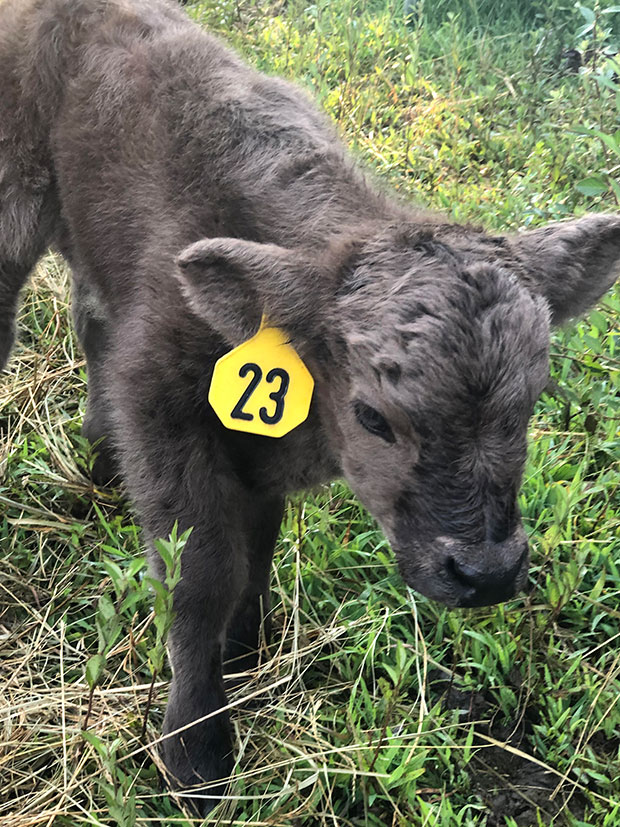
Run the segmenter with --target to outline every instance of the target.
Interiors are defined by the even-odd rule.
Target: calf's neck
[[[395,552],[404,580],[415,589],[450,606],[477,606],[510,598],[527,582],[528,548],[516,501],[525,456],[528,417],[547,379],[549,326],[587,309],[613,282],[620,253],[620,218],[598,214],[502,238],[422,212],[379,190],[352,161],[329,122],[299,88],[254,71],[165,0],[3,0],[0,15],[0,367],[8,361],[19,292],[38,259],[50,245],[62,254],[74,272],[74,322],[88,362],[89,401],[83,430],[92,441],[102,440],[94,473],[105,480],[121,474],[148,539],[166,536],[175,522],[194,529],[182,558],[182,578],[173,596],[176,615],[169,641],[173,674],[161,752],[173,784],[219,795],[234,760],[227,713],[209,715],[226,705],[221,658],[238,657],[244,667],[254,663],[262,612],[268,610],[269,569],[286,493],[343,475],[380,524]],[[286,335],[316,381],[309,417],[280,439],[227,430],[207,399],[216,360],[255,334],[263,318]]]

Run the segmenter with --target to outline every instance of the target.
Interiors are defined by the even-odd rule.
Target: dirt
[[[556,794],[560,776],[538,765],[533,744],[533,726],[539,719],[536,708],[528,706],[519,720],[509,722],[493,720],[477,725],[474,744],[485,747],[475,754],[469,766],[475,792],[487,806],[485,827],[506,827],[505,817],[510,816],[519,827],[537,827],[539,812],[547,821],[560,825],[565,821],[561,814],[567,810],[576,818],[582,819],[585,810],[586,800],[582,793],[571,785],[570,780],[564,782]],[[433,683],[433,691],[441,690],[442,701],[447,708],[462,710],[463,722],[489,720],[493,710],[497,709],[496,701],[486,697],[485,693],[460,691],[444,679]],[[488,736],[509,747],[488,746]],[[510,747],[522,754],[515,754]]]

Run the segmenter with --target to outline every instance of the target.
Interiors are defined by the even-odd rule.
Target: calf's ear
[[[293,340],[307,338],[316,328],[320,296],[325,284],[321,272],[308,260],[295,251],[273,245],[232,238],[203,239],[187,248],[177,258],[177,277],[189,306],[229,343],[234,347],[257,333],[263,314],[271,326],[281,327],[288,332]]]
[[[546,299],[550,307],[552,323],[558,324],[587,310],[612,286],[620,271],[620,216],[599,214],[565,222],[551,224],[545,227],[524,233],[510,239],[517,258],[524,267],[527,279]]]

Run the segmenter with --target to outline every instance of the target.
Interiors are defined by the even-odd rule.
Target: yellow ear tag
[[[216,362],[209,391],[209,402],[224,426],[229,429],[273,437],[281,437],[305,421],[308,415],[314,386],[313,378],[303,362],[280,329],[267,326],[263,317],[260,329],[253,337],[227,353]]]

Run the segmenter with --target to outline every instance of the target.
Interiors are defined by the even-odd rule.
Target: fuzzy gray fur
[[[353,163],[331,126],[297,87],[253,71],[166,0],[5,0],[0,9],[0,364],[9,358],[19,291],[46,246],[60,250],[75,274],[74,309],[76,327],[88,360],[90,401],[84,430],[92,441],[106,436],[96,473],[109,479],[119,468],[148,537],[167,536],[174,522],[194,529],[184,555],[170,645],[174,675],[165,722],[166,734],[224,706],[222,651],[253,663],[262,608],[268,608],[269,570],[285,494],[343,474],[383,527],[397,555],[406,582],[449,605],[473,605],[506,599],[525,584],[528,553],[516,500],[526,450],[527,419],[547,377],[548,326],[588,307],[613,283],[620,254],[620,218],[598,215],[505,239],[446,223],[382,194]],[[206,400],[214,361],[257,329],[262,313],[287,332],[317,381],[309,420],[284,438],[275,440],[224,430]],[[183,787],[226,777],[232,765],[232,746],[225,712],[163,741],[164,759],[173,782]],[[388,430],[374,435],[359,420],[365,405],[381,413]]]

